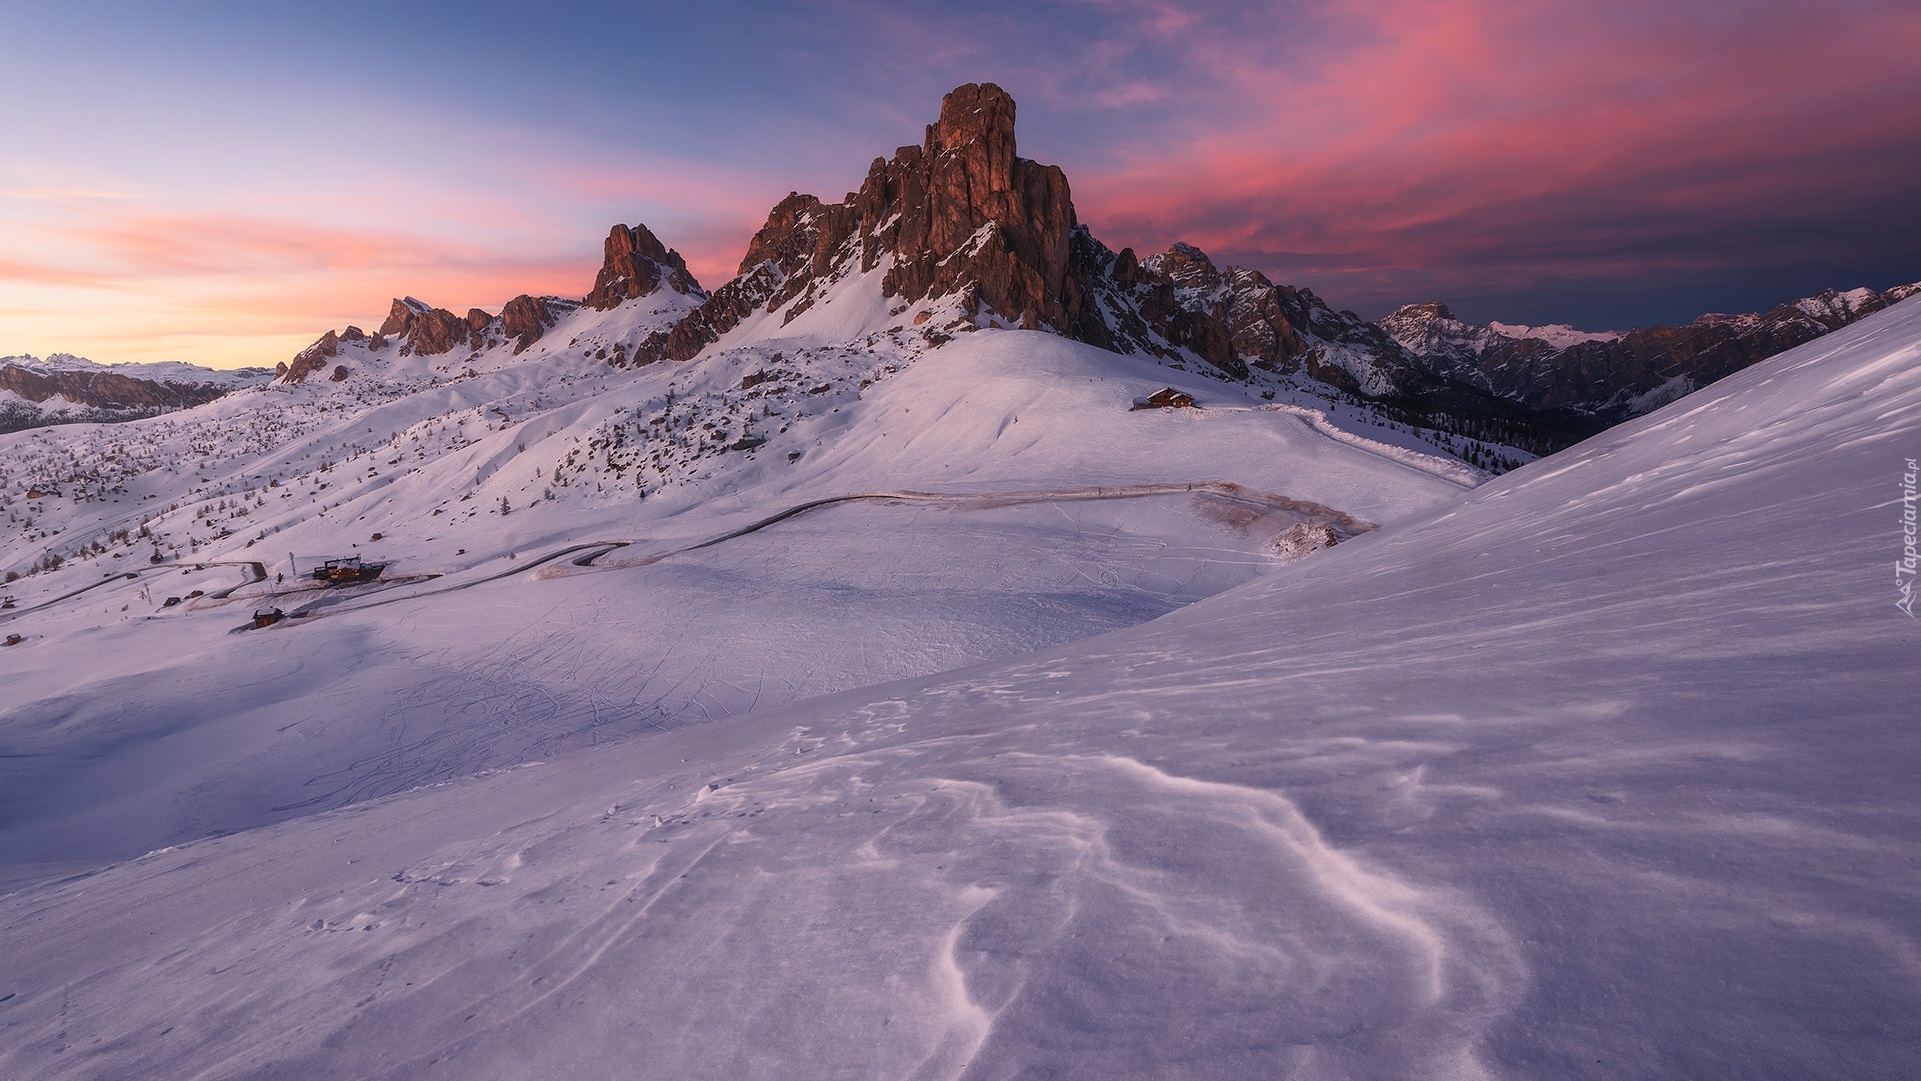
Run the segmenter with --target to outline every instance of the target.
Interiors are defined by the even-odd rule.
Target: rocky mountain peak
[[[985,147],[984,160],[991,164],[985,176],[1003,176],[1010,172],[1015,153],[1015,128],[1016,102],[1006,91],[992,83],[962,85],[944,96],[939,119],[927,128],[925,151],[928,156],[978,143]]]
[[[1164,252],[1150,257],[1143,261],[1143,265],[1150,273],[1167,278],[1177,289],[1201,292],[1207,292],[1219,288],[1223,282],[1222,274],[1207,254],[1196,246],[1183,242],[1176,242]]]
[[[787,275],[798,271],[816,251],[821,231],[817,226],[828,209],[813,195],[791,192],[771,209],[765,223],[752,237],[737,274],[745,275],[764,265],[771,265]]]
[[[888,260],[882,293],[912,303],[932,297],[958,296],[969,317],[991,313],[1009,323],[1073,334],[1088,314],[1083,293],[1070,278],[1069,266],[1076,223],[1067,181],[1061,170],[1016,156],[1015,102],[1002,88],[989,83],[962,85],[944,97],[938,121],[928,126],[923,145],[899,147],[892,158],[874,160],[860,189],[838,204],[794,192],[775,206],[751,243],[737,278],[670,332],[641,347],[640,361],[690,358],[755,311],[786,308],[789,320],[808,309],[849,272],[871,272]]]
[[[1429,301],[1420,303],[1404,305],[1388,316],[1383,322],[1390,320],[1410,322],[1442,320],[1449,321],[1458,321],[1448,305],[1440,301]]]
[[[450,352],[458,345],[469,340],[474,332],[468,319],[445,309],[436,308],[413,297],[393,299],[387,318],[377,332],[382,339],[399,339],[403,341],[403,352],[421,355],[436,355]]]
[[[576,308],[579,303],[552,297],[533,297],[522,293],[506,303],[501,314],[501,328],[504,336],[515,341],[513,353],[517,355],[534,343],[556,322],[559,316]]]
[[[328,360],[338,355],[340,335],[330,329],[319,339],[296,355],[291,363],[277,365],[276,378],[283,383],[297,383],[303,381],[307,376],[325,368]]]
[[[599,310],[611,309],[626,300],[651,294],[665,288],[687,295],[704,295],[704,291],[688,270],[681,254],[664,246],[646,226],[621,224],[613,227],[604,243],[604,261],[585,303]]]
[[[1433,358],[1452,375],[1457,374],[1453,367],[1467,363],[1487,349],[1490,342],[1499,337],[1485,327],[1467,325],[1458,320],[1446,304],[1438,300],[1405,305],[1379,320],[1379,325],[1394,341],[1417,356]]]

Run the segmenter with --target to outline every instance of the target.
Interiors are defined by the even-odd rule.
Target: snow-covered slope
[[[1921,440],[1921,308],[1910,302],[1777,358],[1571,451],[1142,626],[1000,662],[677,729],[174,848],[0,900],[8,961],[0,990],[0,1055],[15,1076],[518,1077],[556,1072],[643,1077],[1909,1077],[1921,1066],[1921,931],[1912,693],[1917,627],[1894,606],[1903,477]],[[653,567],[516,578],[458,593],[229,638],[204,667],[148,677],[147,714],[107,718],[99,688],[48,697],[34,715],[49,737],[93,709],[99,742],[59,753],[97,763],[131,743],[164,768],[198,760],[187,717],[206,704],[251,699],[250,739],[296,743],[382,717],[384,752],[341,761],[318,788],[434,769],[541,713],[540,695],[487,681],[528,661],[581,678],[657,663],[597,626],[654,589]],[[782,525],[745,537],[774,548],[686,568],[693,576],[797,578],[789,634],[846,635],[842,606],[872,595],[845,543],[882,537],[884,511],[910,509],[909,549],[927,545],[929,573],[967,555],[936,509],[829,507],[866,517],[780,543]],[[546,632],[502,635],[498,669],[461,663],[494,712],[464,735],[419,739],[444,690],[306,715],[297,706],[392,652],[423,666],[472,628],[526,623]],[[11,788],[11,821],[88,814],[64,793]],[[931,401],[939,352],[904,371],[884,393]],[[1278,445],[1258,469],[1301,455],[1372,453],[1335,441]],[[103,797],[144,774],[129,762],[73,782]],[[647,620],[686,614],[683,641],[703,624],[673,587]],[[1180,461],[1179,414],[1145,415]],[[147,808],[191,806],[191,791]]]
[[[884,336],[842,347],[791,323],[775,338],[738,334],[701,361],[621,372],[594,357],[605,337],[646,331],[583,308],[522,357],[367,357],[343,345],[349,380],[273,387],[181,416],[96,430],[19,436],[13,459],[63,477],[83,461],[101,463],[83,484],[20,499],[25,551],[104,536],[102,550],[12,583],[17,605],[0,622],[27,638],[5,654],[15,701],[1,728],[13,753],[0,852],[17,864],[117,858],[648,730],[678,727],[858,686],[992,660],[1140,622],[1257,576],[1299,555],[1450,498],[1479,476],[1397,432],[1294,401],[1185,376],[1202,409],[1133,410],[1131,404],[1174,372],[1042,333],[980,330],[923,355]],[[360,553],[389,565],[371,586],[329,590],[299,575],[327,556]],[[254,611],[292,612],[285,625],[237,634]]]

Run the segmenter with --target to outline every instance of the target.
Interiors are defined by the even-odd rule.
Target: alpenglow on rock
[[[807,310],[831,283],[848,273],[872,272],[886,256],[894,260],[883,281],[883,293],[912,303],[933,296],[961,295],[971,312],[989,310],[1020,326],[1055,329],[1073,338],[1090,312],[1068,271],[1075,220],[1067,179],[1060,169],[1018,157],[1015,151],[1015,102],[992,83],[963,85],[944,97],[939,119],[927,128],[923,145],[899,147],[892,159],[875,159],[860,190],[835,205],[796,192],[776,205],[750,244],[737,276],[681,324],[643,349],[641,360],[689,359],[758,309],[786,308],[788,320]]]
[[[598,310],[611,309],[626,300],[651,294],[663,288],[690,295],[705,295],[699,284],[689,272],[681,255],[676,251],[666,248],[645,225],[628,226],[622,223],[613,227],[604,243],[604,261],[585,303]]]
[[[927,316],[935,300],[952,299],[961,316],[919,331],[932,338],[989,325],[1045,330],[1111,350],[1204,364],[1231,378],[1247,378],[1251,366],[1279,372],[1301,371],[1349,389],[1381,392],[1412,372],[1412,356],[1360,317],[1333,311],[1310,292],[1275,285],[1258,272],[1232,266],[1218,271],[1200,250],[1184,244],[1143,262],[1129,248],[1115,254],[1079,224],[1063,170],[1017,155],[1014,101],[1000,86],[967,84],[947,94],[921,145],[899,147],[892,158],[874,160],[860,189],[836,204],[794,192],[775,206],[750,244],[737,276],[667,332],[656,334],[637,350],[635,363],[690,359],[757,312],[779,312],[789,322],[823,300],[836,284],[887,265],[880,291]]]

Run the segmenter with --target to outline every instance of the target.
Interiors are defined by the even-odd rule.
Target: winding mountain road
[[[1047,502],[1129,499],[1164,495],[1195,494],[1267,510],[1285,511],[1328,525],[1344,537],[1370,531],[1376,526],[1324,505],[1250,489],[1229,481],[1192,482],[986,492],[947,493],[906,490],[846,494],[805,501],[753,522],[694,543],[633,559],[600,564],[601,558],[636,541],[605,539],[576,543],[486,575],[425,590],[358,602],[330,588],[287,614],[296,620],[272,625],[280,627],[464,590],[543,567],[569,556],[573,567],[594,570],[636,569],[747,536],[816,510],[850,502],[910,502],[957,508],[985,508]],[[122,572],[23,609],[0,613],[0,622],[41,610],[116,581],[179,568],[177,563]],[[267,579],[266,567],[257,561],[210,561],[195,566],[240,566],[251,571],[252,578],[206,596],[225,601],[238,589]]]
[[[570,561],[574,567],[597,570],[633,570],[750,535],[817,509],[853,502],[911,502],[961,508],[982,508],[1048,502],[1126,499],[1175,494],[1198,494],[1268,510],[1282,510],[1301,515],[1303,519],[1324,522],[1346,538],[1372,530],[1374,525],[1320,504],[1257,491],[1228,481],[1197,482],[968,493],[944,493],[907,490],[848,494],[817,499],[790,506],[774,514],[698,542],[635,559],[600,564],[599,560],[619,548],[631,546],[635,541],[602,540],[572,545],[500,572],[431,590],[329,609],[323,613],[310,609],[292,613],[309,619],[321,615],[338,615],[462,590],[534,569],[575,553],[588,552]]]
[[[29,607],[0,611],[0,623],[35,612],[117,581],[136,579],[142,576],[162,572],[171,572],[181,569],[180,564],[160,564],[131,570],[111,573],[88,585],[56,596]],[[233,586],[206,595],[215,599],[226,599],[238,588],[265,580],[267,575],[264,564],[258,561],[209,561],[192,564],[197,568],[220,566],[238,566],[250,570],[254,576]]]

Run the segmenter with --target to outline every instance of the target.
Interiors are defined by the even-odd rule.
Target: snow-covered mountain
[[[746,322],[759,324],[772,312],[791,322],[859,281],[874,278],[887,310],[846,325],[846,335],[879,330],[900,315],[908,325],[894,328],[932,345],[977,328],[1045,329],[1110,351],[1157,358],[1173,366],[1269,386],[1297,373],[1329,389],[1380,396],[1425,379],[1410,357],[1378,328],[1350,313],[1336,312],[1309,291],[1275,285],[1255,270],[1216,267],[1202,251],[1184,243],[1142,261],[1130,248],[1114,253],[1078,221],[1063,171],[1016,155],[1014,100],[993,84],[965,85],[947,96],[922,145],[900,147],[891,159],[876,159],[860,189],[832,205],[798,192],[777,204],[751,243],[738,275],[684,321],[645,344],[637,362],[690,359]]]
[[[1379,323],[1398,344],[1420,358],[1440,378],[1483,390],[1532,409],[1590,415],[1609,422],[1646,413],[1729,374],[1821,336],[1921,292],[1921,282],[1879,292],[1865,288],[1842,292],[1831,290],[1760,313],[1740,315],[1707,314],[1682,327],[1654,326],[1625,332],[1582,332],[1566,326],[1531,327],[1503,324],[1473,325],[1456,319],[1446,305],[1436,302],[1403,306]]]
[[[990,664],[702,724],[632,734],[650,677],[682,678],[670,647],[768,659],[811,638],[861,654],[885,647],[860,629],[889,589],[939,596],[942,570],[974,583],[1028,573],[1045,565],[1002,546],[985,564],[962,509],[873,503],[688,562],[528,575],[263,633],[221,634],[210,608],[172,617],[197,659],[62,689],[10,718],[11,737],[52,775],[8,785],[11,848],[37,835],[48,859],[129,854],[165,830],[154,811],[227,835],[170,848],[0,900],[9,958],[1,1056],[18,1076],[520,1077],[556,1069],[643,1077],[1016,1076],[1900,1077],[1917,1067],[1921,984],[1905,960],[1918,943],[1910,688],[1917,636],[1895,605],[1894,574],[1903,448],[1921,437],[1921,310],[1910,303],[1764,364],[1583,447],[1143,626]],[[63,641],[124,658],[132,631],[67,619]],[[420,787],[455,766],[513,757],[542,763]],[[1080,355],[1055,338],[1008,333],[980,341]],[[1006,499],[1000,527],[1048,528]],[[720,693],[746,698],[769,688],[719,680]],[[247,802],[279,825],[243,828]],[[736,604],[724,586],[759,577]]]
[[[1181,247],[1144,260],[1103,249],[1073,217],[1064,176],[1013,154],[1011,103],[982,86],[951,94],[926,143],[879,162],[852,201],[783,200],[733,279],[708,293],[644,226],[617,226],[586,302],[528,297],[463,316],[403,297],[376,331],[331,331],[266,384],[160,418],[1,436],[0,663],[0,1075],[31,1077],[938,1077],[1711,1077],[1906,1076],[1919,1064],[1915,836],[1905,683],[1917,640],[1895,604],[1901,483],[1921,427],[1921,300],[1895,306],[1563,454],[1493,479],[1462,459],[1523,453],[1410,428],[1315,373],[1347,369],[1384,331]],[[326,558],[382,564],[375,579],[331,586],[311,576]],[[1163,388],[1196,407],[1139,408]]]
[[[187,411],[133,423],[20,432],[0,447],[1,575],[15,606],[0,618],[24,640],[3,656],[42,677],[17,673],[12,746],[40,745],[34,704],[69,693],[74,652],[104,633],[120,661],[91,669],[104,703],[157,671],[278,667],[255,652],[344,648],[356,658],[324,692],[272,680],[270,722],[250,695],[198,703],[172,742],[192,755],[109,795],[39,759],[9,778],[19,787],[96,795],[46,822],[0,822],[0,852],[18,864],[115,858],[652,729],[706,721],[824,693],[993,660],[1143,621],[1449,498],[1487,475],[1457,458],[1489,451],[1393,424],[1310,379],[1273,371],[1235,380],[1189,353],[1120,355],[1047,330],[1017,330],[964,279],[913,304],[887,290],[892,257],[809,277],[754,256],[746,274],[709,295],[643,226],[612,230],[603,267],[585,303],[522,296],[497,315],[398,298],[377,331],[330,330],[266,384]],[[448,643],[389,651],[314,645],[345,609],[452,611],[530,574],[559,605],[546,618],[458,616]],[[378,769],[379,781],[309,787],[396,738],[385,717],[404,714],[414,738],[467,748],[426,768]],[[644,667],[595,660],[587,677],[539,645],[517,660],[506,643],[577,624],[590,611],[594,655],[648,658]],[[476,670],[546,719],[477,739]],[[372,585],[330,589],[308,577],[326,559],[354,556],[386,566]],[[646,363],[650,350],[692,325],[713,333],[691,360]],[[719,315],[759,274],[781,289],[724,326]],[[420,704],[422,656],[460,686],[432,709]],[[57,731],[116,744],[119,721],[68,719]],[[83,773],[132,767],[147,752],[132,748],[69,764]],[[1198,408],[1136,409],[1138,401],[1172,387]],[[367,723],[338,724],[341,697],[367,701]],[[254,630],[251,616],[278,609],[286,622]],[[294,710],[294,741],[257,738],[291,722]]]
[[[44,359],[24,355],[0,357],[0,433],[49,424],[118,421],[162,413],[204,403],[231,391],[263,382],[273,374],[261,368],[218,370],[177,362],[108,365],[58,352]]]

